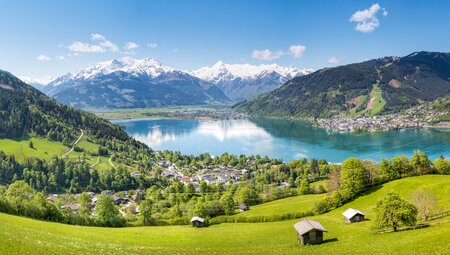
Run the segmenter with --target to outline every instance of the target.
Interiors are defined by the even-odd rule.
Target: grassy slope
[[[325,198],[326,194],[319,194],[315,195],[304,195],[292,197],[281,199],[266,203],[250,207],[250,210],[243,212],[238,214],[238,216],[243,216],[247,217],[252,216],[260,216],[279,215],[288,213],[303,212],[308,211],[312,209],[316,201]]]
[[[371,92],[370,93],[371,100],[373,100],[373,103],[370,110],[370,116],[373,116],[379,113],[383,108],[386,104],[386,100],[382,97],[382,91],[378,85],[379,84],[375,84]]]
[[[54,142],[43,138],[32,137],[23,140],[19,139],[10,139],[6,138],[4,139],[0,139],[0,150],[8,154],[14,154],[17,160],[21,161],[25,157],[36,157],[49,160],[53,155],[61,156],[64,152],[68,150],[69,148],[58,142]],[[30,139],[33,143],[34,149],[29,148],[29,143]]]
[[[266,223],[243,223],[214,225],[203,229],[197,229],[187,226],[143,227],[113,229],[73,226],[38,221],[4,214],[0,214],[0,254],[103,254],[107,253],[122,254],[225,254],[363,254],[445,254],[450,248],[448,241],[450,230],[448,223],[422,229],[385,234],[375,234],[370,232],[371,220],[374,216],[373,207],[378,197],[390,191],[398,191],[404,198],[408,198],[416,189],[425,187],[435,192],[440,205],[446,210],[450,209],[448,201],[450,194],[450,176],[422,176],[398,180],[387,184],[382,188],[370,194],[363,196],[343,207],[323,215],[311,217],[320,221],[329,232],[324,235],[326,243],[314,246],[300,246],[297,241],[295,231],[292,226],[298,220]],[[369,220],[361,223],[347,224],[343,222],[341,213],[349,207],[358,208],[366,213]]]
[[[54,155],[61,156],[70,149],[59,142],[51,141],[44,138],[36,137],[29,137],[23,140],[21,139],[14,139],[6,138],[0,139],[0,150],[8,154],[13,154],[18,161],[22,161],[26,157],[35,157],[48,160]],[[88,164],[95,165],[95,169],[100,170],[108,170],[112,168],[108,161],[110,157],[100,157],[98,165],[96,163],[98,157],[95,157],[86,155],[86,160]],[[88,141],[86,137],[83,137],[76,146],[90,152],[96,152],[99,146]],[[84,152],[78,152],[72,151],[66,156],[72,159],[76,159],[83,156]],[[29,143],[30,139],[33,143],[34,149],[29,147]]]

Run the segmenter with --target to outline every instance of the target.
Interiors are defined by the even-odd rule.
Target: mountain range
[[[153,58],[137,59],[126,57],[99,63],[53,79],[33,79],[22,77],[24,81],[62,103],[81,108],[137,108],[183,105],[229,104],[273,90],[294,77],[311,73],[311,69],[300,70],[294,67],[284,67],[276,64],[266,65],[234,64],[226,64],[220,61],[211,67],[204,67],[194,71],[182,71],[163,65]]]
[[[327,117],[339,115],[349,115],[353,116],[394,112],[413,106],[426,101],[431,101],[439,97],[445,96],[450,93],[450,53],[432,52],[416,52],[404,57],[386,57],[337,67],[321,69],[311,74],[294,78],[279,88],[253,99],[242,102],[233,107],[239,111],[260,116],[295,117]]]
[[[102,62],[97,64],[57,78],[48,84],[42,91],[62,103],[81,108],[91,107],[98,108],[119,108],[154,107],[176,105],[222,104],[230,101],[218,87],[186,73],[163,65],[154,59],[149,58],[140,60],[128,57]]]
[[[217,63],[210,67],[203,67],[197,70],[190,72],[192,75],[216,85],[224,92],[227,97],[234,101],[240,101],[267,92],[274,90],[289,80],[295,77],[305,75],[313,72],[313,69],[299,69],[295,67],[290,67],[280,66],[276,64],[264,65],[236,64],[226,64],[219,60]]]

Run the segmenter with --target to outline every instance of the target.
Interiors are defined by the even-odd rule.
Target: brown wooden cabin
[[[304,245],[309,244],[319,244],[323,242],[323,232],[329,232],[318,222],[313,220],[305,219],[301,221],[294,224],[294,228],[295,228],[297,232],[297,236],[300,244]]]
[[[349,208],[343,213],[345,222],[350,223],[358,222],[366,220],[365,219],[365,214],[358,210],[351,208]]]
[[[204,227],[205,225],[205,219],[201,217],[197,216],[193,216],[195,217],[192,217],[191,222],[193,227]]]

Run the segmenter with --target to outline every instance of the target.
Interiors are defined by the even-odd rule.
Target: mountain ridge
[[[275,64],[256,65],[246,64],[227,64],[220,60],[210,67],[204,67],[188,72],[192,75],[216,85],[231,99],[235,101],[243,100],[272,90],[280,86],[289,80],[297,76],[305,75],[313,72],[313,69],[300,69],[296,67],[288,67]]]
[[[228,98],[213,84],[204,81],[185,72],[160,64],[156,59],[148,58],[140,60],[128,57],[105,61],[99,63],[56,78],[43,89],[45,93],[63,103],[80,108],[90,107],[97,108],[137,108],[179,105],[221,104],[230,102]]]
[[[371,114],[390,113],[411,107],[425,101],[431,101],[450,93],[450,53],[426,52],[422,51],[413,53],[403,57],[385,57],[352,64],[329,68],[325,68],[308,75],[294,78],[281,87],[252,100],[248,100],[238,103],[233,107],[239,111],[253,115],[287,117],[329,117],[353,112],[357,115],[362,115],[373,108],[376,103],[381,108]],[[373,97],[373,91],[379,88],[378,98]],[[385,105],[381,102],[385,100]]]

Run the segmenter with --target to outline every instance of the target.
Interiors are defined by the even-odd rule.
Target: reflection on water
[[[196,155],[201,153],[208,152],[213,155],[219,155],[225,152],[236,154],[254,154],[266,155],[276,158],[281,158],[287,161],[298,158],[307,157],[322,158],[332,162],[340,162],[346,158],[353,156],[378,160],[384,157],[390,157],[403,154],[408,156],[412,155],[414,149],[419,149],[425,152],[432,158],[436,158],[441,155],[450,157],[450,132],[444,132],[430,129],[393,131],[373,134],[367,133],[328,133],[322,129],[314,128],[310,124],[298,121],[259,119],[251,120],[231,120],[209,121],[161,119],[151,119],[147,120],[132,120],[115,122],[124,126],[127,132],[138,140],[145,143],[155,150],[176,150],[186,154]]]
[[[248,120],[222,121],[213,121],[201,122],[195,131],[201,134],[207,135],[211,135],[217,139],[222,142],[226,139],[252,139],[256,138],[263,139],[270,139],[271,135],[264,130],[264,129],[259,127],[252,122]]]

